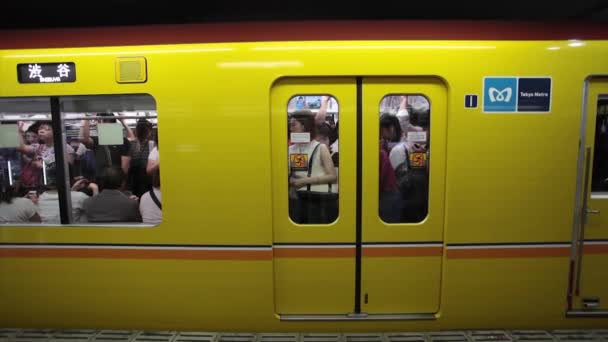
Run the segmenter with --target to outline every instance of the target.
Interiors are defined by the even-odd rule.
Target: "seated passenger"
[[[0,223],[22,223],[33,222],[40,223],[41,219],[37,211],[37,207],[30,199],[17,197],[13,187],[8,184],[8,180],[6,183],[4,177],[0,177],[1,188],[0,191]]]
[[[143,223],[157,225],[161,223],[162,219],[161,191],[160,188],[160,173],[158,167],[152,176],[152,181],[153,189],[143,194],[141,197],[139,208]]]
[[[103,190],[97,195],[87,199],[84,204],[87,220],[90,222],[141,222],[141,215],[140,217],[138,202],[124,194],[121,189],[125,181],[125,175],[121,168],[117,167],[108,167],[102,172],[101,179],[101,186]]]
[[[38,203],[40,215],[43,223],[54,224],[60,224],[61,220],[59,202],[59,194],[57,190],[56,176],[54,168],[44,170],[47,181],[46,190],[38,198]],[[78,191],[73,187],[70,192],[71,196],[72,215],[73,223],[86,223],[86,218],[84,214],[84,201],[90,197],[88,195],[82,192]]]

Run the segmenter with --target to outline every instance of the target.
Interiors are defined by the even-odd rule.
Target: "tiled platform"
[[[496,341],[515,342],[608,342],[608,330],[556,330],[552,331],[532,330],[509,331],[505,330],[479,331],[452,331],[417,333],[358,333],[354,334],[310,333],[238,333],[204,332],[152,331],[91,330],[16,329],[0,329],[0,342],[492,342]]]

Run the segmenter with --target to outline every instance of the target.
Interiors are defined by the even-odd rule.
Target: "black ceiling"
[[[477,2],[460,0],[445,1],[433,0],[400,1],[377,0],[373,1],[354,0],[340,3],[300,0],[267,1],[255,0],[221,0],[216,2],[201,0],[165,0],[156,2],[137,0],[72,1],[54,0],[3,0],[0,9],[0,29],[25,28],[68,27],[152,24],[164,24],[272,20],[349,20],[370,19],[374,20],[391,19],[418,20],[500,20],[541,21],[593,21],[608,22],[608,0],[563,0],[482,0]]]

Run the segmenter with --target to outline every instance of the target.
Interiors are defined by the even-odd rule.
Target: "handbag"
[[[332,184],[328,183],[328,191],[311,191],[311,184],[307,184],[307,191],[297,191],[299,199],[322,202],[334,201],[338,201],[338,193],[332,192]],[[315,155],[318,149],[321,144],[319,143],[314,149],[311,155],[310,161],[309,163],[307,176],[311,178],[312,169]]]

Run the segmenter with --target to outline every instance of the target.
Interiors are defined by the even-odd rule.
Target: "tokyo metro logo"
[[[493,87],[489,88],[489,98],[491,102],[509,102],[511,99],[513,92],[512,88],[507,88],[500,90],[499,90]]]
[[[516,103],[517,96],[513,96],[517,93],[517,77],[486,77],[484,80],[484,87],[483,108],[484,112],[516,112]]]

